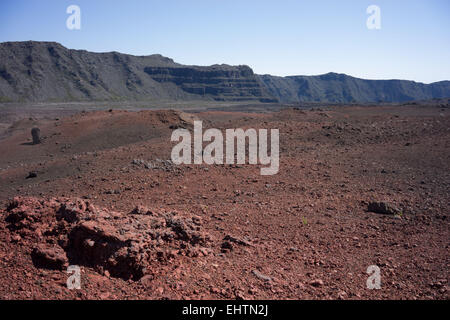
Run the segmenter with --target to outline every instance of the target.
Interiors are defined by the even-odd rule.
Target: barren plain
[[[447,101],[437,103],[376,106],[335,106],[316,108],[238,108],[167,110],[141,110],[123,107],[69,111],[65,109],[2,109],[0,147],[0,299],[449,299],[448,282],[450,232],[448,216],[450,205],[450,109]],[[278,128],[280,132],[280,170],[276,176],[260,176],[260,165],[175,165],[169,160],[173,144],[169,139],[174,128],[191,128],[193,119],[202,119],[206,128]],[[66,286],[68,264],[81,266],[81,290],[69,290]],[[381,271],[381,290],[367,290],[367,267],[378,265]],[[33,127],[40,128],[43,143],[32,145],[30,132]],[[383,213],[373,212],[373,203],[381,203],[390,209]]]

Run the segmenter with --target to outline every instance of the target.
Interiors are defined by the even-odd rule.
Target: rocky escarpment
[[[153,80],[162,83],[174,83],[184,91],[193,94],[201,96],[211,96],[218,100],[230,101],[249,100],[257,98],[261,101],[272,102],[278,101],[270,96],[265,88],[249,66],[241,66],[233,67],[225,65],[214,65],[210,67],[200,67],[196,66],[190,67],[185,66],[172,68],[156,67],[147,67],[143,70],[151,76]]]
[[[248,66],[240,66],[216,65],[208,67],[184,66],[160,55],[134,56],[115,52],[105,53],[94,53],[81,50],[70,50],[57,43],[51,42],[30,42],[8,42],[0,44],[0,101],[77,101],[100,100],[232,100],[276,101],[267,91],[262,83]]]
[[[177,100],[248,101],[295,103],[304,102],[343,103],[360,102],[364,103],[393,102],[400,102],[450,97],[450,81],[426,84],[400,80],[364,80],[341,74],[331,73],[318,76],[301,76],[279,77],[268,75],[257,75],[247,66],[214,65],[210,66],[189,66],[176,63],[171,59],[159,55],[135,56],[115,52],[99,53],[68,49],[55,42],[29,42],[0,42],[0,102],[99,101],[127,100],[134,101],[173,101]]]

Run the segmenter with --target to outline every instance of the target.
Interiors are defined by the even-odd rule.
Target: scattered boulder
[[[135,215],[153,215],[153,213],[149,208],[139,205],[138,204],[130,213],[130,214]]]
[[[252,272],[255,276],[261,280],[269,282],[273,279],[271,277],[263,274],[256,270],[252,270]]]
[[[40,130],[39,128],[35,127],[31,129],[32,141],[32,142],[34,145],[39,144],[41,143]]]
[[[109,189],[111,190],[107,190],[103,193],[110,195],[117,195],[121,193],[121,191],[117,189]]]
[[[239,245],[248,246],[252,246],[252,244],[248,241],[247,240],[238,238],[231,235],[226,235],[223,240],[238,244]]]
[[[37,173],[33,171],[31,172],[29,172],[28,177],[27,175],[26,179],[35,178],[37,177]]]
[[[159,159],[158,158],[153,160],[148,161],[141,159],[133,159],[132,164],[138,166],[143,167],[146,169],[155,169],[165,171],[167,172],[174,171],[176,168],[172,162],[171,160],[167,160]]]
[[[69,264],[68,259],[65,252],[61,247],[57,246],[53,246],[45,244],[38,244],[33,250],[31,254],[32,259],[33,263],[36,267],[50,269],[58,270],[62,270],[66,268]]]
[[[385,202],[370,202],[368,205],[368,211],[371,212],[382,214],[393,215],[399,214],[400,210],[392,204]]]
[[[222,252],[225,252],[223,253],[233,250],[233,246],[231,242],[227,241],[224,241],[221,246]]]
[[[314,287],[320,287],[324,285],[324,284],[323,280],[319,279],[317,279],[310,281],[310,283],[309,284]]]

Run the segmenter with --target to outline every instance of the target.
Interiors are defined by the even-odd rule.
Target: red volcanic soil
[[[449,299],[448,282],[450,229],[448,217],[450,200],[450,114],[448,108],[429,106],[397,106],[393,107],[338,107],[325,110],[302,110],[288,109],[273,113],[203,112],[192,115],[174,111],[103,111],[82,113],[56,120],[21,120],[12,125],[0,143],[0,299],[404,299]],[[205,128],[278,128],[280,132],[280,172],[272,176],[260,176],[260,165],[173,165],[169,160],[172,147],[170,137],[174,128],[182,127],[190,129],[194,118],[203,119]],[[79,265],[81,269],[81,290],[70,290],[66,287],[67,265]],[[381,269],[381,290],[370,290],[366,288],[367,268],[375,264]],[[39,126],[43,142],[32,146],[30,129]],[[376,213],[380,208],[387,210],[385,214]],[[371,202],[383,202],[378,207]]]

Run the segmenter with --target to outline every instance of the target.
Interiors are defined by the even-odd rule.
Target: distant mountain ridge
[[[263,75],[259,77],[264,83],[271,94],[281,102],[321,102],[344,103],[363,102],[361,103],[396,102],[403,102],[417,100],[427,100],[441,98],[448,98],[450,95],[450,81],[444,81],[426,84],[405,80],[366,80],[353,77],[343,74],[329,73],[324,75],[312,76],[299,76],[277,77],[269,75]]]
[[[403,80],[364,80],[341,74],[332,73],[316,76],[298,76],[280,77],[268,75],[256,75],[249,66],[214,65],[210,66],[189,66],[176,63],[171,59],[160,55],[136,56],[114,52],[104,53],[94,53],[83,50],[70,50],[55,42],[8,42],[0,43],[0,102],[45,102],[107,100],[182,100],[251,101],[292,103],[307,102],[341,103],[400,102],[450,97],[450,81],[443,81],[430,84],[426,84]]]

